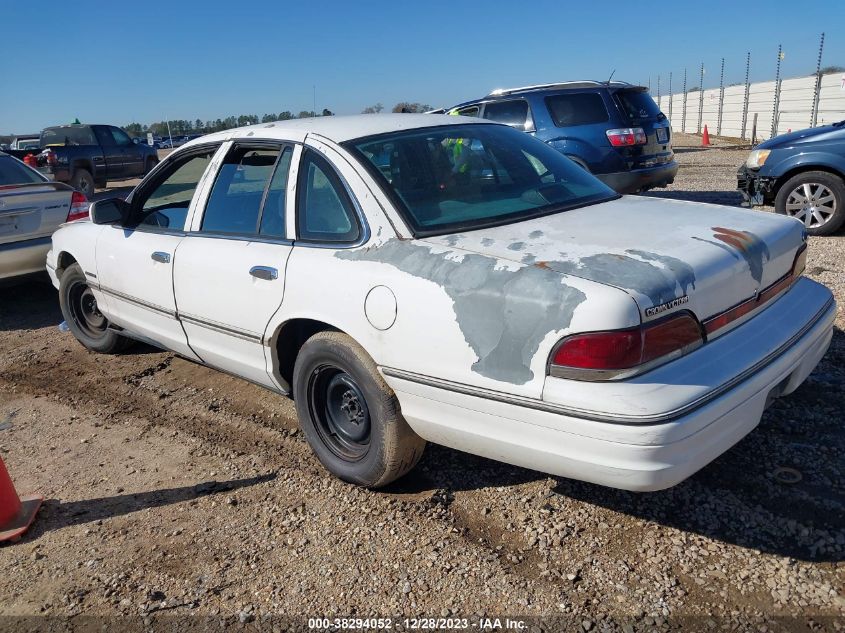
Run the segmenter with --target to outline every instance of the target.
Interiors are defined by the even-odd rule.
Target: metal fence
[[[660,96],[656,99],[661,109],[671,119],[673,131],[700,133],[706,123],[709,132],[722,136],[739,138],[756,142],[788,131],[813,127],[816,76],[804,76],[795,78],[738,85],[692,92]],[[822,75],[818,94],[817,125],[823,125],[845,119],[845,92],[842,74]],[[756,118],[756,138],[752,139],[752,132]]]
[[[807,76],[782,79],[780,75],[781,63],[784,57],[779,46],[775,80],[750,83],[748,79],[751,61],[750,52],[745,58],[745,83],[724,86],[725,59],[722,60],[718,87],[704,89],[705,70],[703,63],[693,79],[685,68],[682,74],[668,73],[668,87],[665,76],[657,76],[656,94],[652,93],[661,109],[670,118],[674,132],[701,133],[706,124],[710,133],[755,142],[790,131],[827,124],[845,119],[845,73],[820,74],[824,35],[822,33],[816,74]],[[662,89],[667,87],[670,94],[662,94]],[[696,84],[687,83],[691,78]],[[679,87],[681,92],[672,92]]]

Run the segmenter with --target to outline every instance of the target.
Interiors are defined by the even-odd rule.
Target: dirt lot
[[[300,616],[465,617],[476,623],[478,616],[545,616],[544,630],[649,630],[675,628],[753,630],[845,630],[845,319],[840,308],[832,350],[798,392],[774,404],[754,433],[686,483],[660,493],[634,494],[547,476],[430,445],[421,464],[412,474],[386,491],[370,492],[341,483],[323,472],[298,430],[293,403],[247,383],[150,348],[136,347],[119,356],[92,355],[55,326],[62,320],[51,286],[33,283],[0,290],[0,429],[0,452],[21,492],[39,491],[48,499],[31,532],[20,543],[0,548],[0,628],[35,629],[54,618],[98,616],[108,629],[124,628],[129,622],[154,624],[176,616],[209,617],[250,627],[272,614],[275,628],[305,623]],[[678,148],[682,168],[675,186],[655,195],[737,204],[734,174],[746,151]],[[807,275],[830,286],[845,306],[845,236],[812,240]],[[785,467],[799,472],[800,482],[784,483]]]

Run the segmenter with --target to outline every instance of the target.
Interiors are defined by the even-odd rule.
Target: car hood
[[[845,140],[845,125],[829,125],[801,130],[777,136],[757,145],[754,149],[779,149],[809,143],[825,141],[833,139],[841,139]]]
[[[629,293],[640,307],[643,319],[655,318],[673,309],[688,309],[704,320],[746,300],[791,272],[797,251],[805,242],[805,233],[800,221],[772,214],[722,206],[637,196],[625,196],[616,200],[509,225],[442,236],[424,238],[427,242],[545,268],[619,288]]]

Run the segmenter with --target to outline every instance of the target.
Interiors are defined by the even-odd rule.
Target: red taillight
[[[26,165],[33,168],[37,167],[37,158],[34,154],[30,153],[24,156],[23,161]]]
[[[86,197],[83,193],[76,191],[72,192],[71,204],[66,221],[69,222],[89,218],[89,212],[90,204]]]
[[[612,146],[617,147],[625,146],[642,145],[647,144],[647,137],[643,128],[624,128],[607,130],[606,134]]]
[[[580,379],[610,379],[638,373],[627,370],[650,367],[659,359],[669,360],[682,355],[702,344],[703,340],[701,329],[696,319],[687,312],[651,324],[624,330],[585,333],[564,338],[553,353],[550,367],[552,375]],[[602,372],[598,374],[589,375],[588,370]]]

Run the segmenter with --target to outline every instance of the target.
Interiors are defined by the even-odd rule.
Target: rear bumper
[[[642,190],[666,186],[673,183],[679,167],[676,160],[663,165],[642,169],[605,174],[595,174],[600,180],[620,193],[635,193]]]
[[[811,319],[798,325],[794,334],[781,342],[776,354],[737,383],[713,392],[713,397],[655,419],[661,421],[633,423],[603,421],[573,412],[561,412],[545,401],[493,396],[484,390],[461,390],[440,382],[385,368],[382,372],[399,399],[404,417],[418,434],[431,441],[485,457],[557,475],[627,490],[652,491],[678,484],[732,447],[759,424],[762,414],[773,398],[791,393],[803,382],[826,352],[832,337],[836,306],[828,290],[821,288],[813,290],[818,301]],[[684,379],[672,384],[658,386],[684,393],[691,387]],[[761,313],[756,319],[782,319],[785,315]],[[636,413],[637,401],[629,402],[632,415]],[[715,341],[713,354],[717,357],[725,351],[718,349]],[[592,403],[599,407],[604,402],[599,397]],[[696,376],[684,376],[692,382]],[[758,360],[765,357],[764,348]]]
[[[51,244],[51,236],[4,244],[0,244],[0,279],[4,279],[44,271],[47,253]]]

